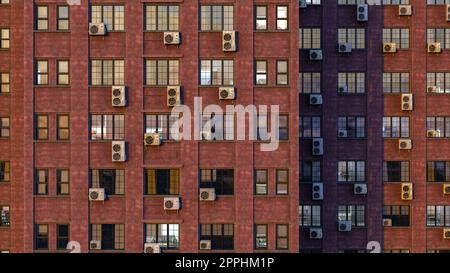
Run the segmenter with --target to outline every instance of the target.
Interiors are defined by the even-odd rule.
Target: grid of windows
[[[207,5],[202,5],[200,14],[201,20],[201,31],[215,31],[234,30],[234,6]]]
[[[364,28],[339,28],[338,31],[338,42],[341,43],[351,43],[353,49],[365,49],[366,45],[365,44],[365,37],[366,33]]]
[[[383,37],[383,42],[386,43],[395,43],[397,48],[400,49],[409,49],[409,29],[405,28],[384,28],[382,33]]]
[[[321,48],[321,28],[300,28],[299,37],[299,48],[304,49],[317,49]]]
[[[383,73],[383,92],[386,93],[408,93],[410,89],[410,74],[407,72],[385,72],[387,73]]]
[[[345,117],[338,117],[338,137],[341,138],[364,138],[365,136],[365,117],[353,116],[349,116]]]
[[[316,94],[321,93],[321,73],[319,72],[301,72],[303,73],[299,73],[299,93],[306,94],[312,94],[310,93]]]
[[[365,73],[357,72],[346,72],[342,73],[338,73],[338,86],[341,87],[346,87],[346,93],[358,94],[362,94],[366,92],[366,87],[365,80],[366,76]]]
[[[366,226],[365,213],[365,206],[363,205],[339,205],[338,208],[338,221],[351,221],[353,227],[364,227]]]
[[[383,164],[383,182],[409,182],[410,180],[410,166],[409,161],[384,161]]]
[[[124,6],[120,5],[114,5],[116,6],[108,5],[91,5],[91,23],[104,23],[106,26],[108,31],[123,31],[125,28],[125,10]]]
[[[162,249],[178,249],[180,242],[180,237],[179,233],[180,231],[179,224],[145,224],[145,243],[158,243]]]
[[[92,114],[91,117],[91,140],[123,140],[125,136],[125,119],[124,115],[102,114]]]
[[[124,83],[124,78],[125,74],[124,67],[124,60],[91,60],[91,84],[94,86],[102,86],[123,85]]]
[[[219,85],[232,86],[234,83],[234,60],[201,60],[200,65],[200,84],[204,86],[213,85]]]
[[[383,130],[382,128],[384,138],[405,138],[409,137],[409,117],[383,117]]]
[[[321,211],[322,209],[320,205],[302,205],[300,206],[299,207],[299,225],[302,227],[320,227],[322,224]]]
[[[179,7],[175,5],[148,5],[145,7],[146,15],[146,31],[178,31],[179,27]]]
[[[365,161],[338,161],[338,182],[365,182],[366,180],[366,166]]]
[[[156,85],[160,86],[173,85],[179,85],[179,60],[146,60],[146,85]]]

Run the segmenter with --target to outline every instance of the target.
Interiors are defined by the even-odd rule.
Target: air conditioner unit
[[[399,5],[399,15],[402,16],[411,16],[412,14],[412,6],[410,5]]]
[[[89,35],[94,36],[105,36],[107,33],[107,28],[105,24],[103,23],[89,23]]]
[[[396,43],[386,42],[384,43],[383,44],[383,53],[395,53],[397,52],[397,48]]]
[[[144,253],[150,253],[148,254],[155,253],[161,253],[161,251],[160,244],[154,243],[145,243],[144,246]]]
[[[338,231],[343,232],[350,232],[352,229],[352,222],[350,221],[339,221],[338,226]]]
[[[323,104],[323,100],[322,95],[312,94],[309,97],[310,106],[311,105],[321,105]]]
[[[450,4],[447,4],[446,7],[446,21],[450,21]]]
[[[199,242],[199,246],[200,250],[210,250],[211,248],[211,240],[202,240]]]
[[[338,46],[338,52],[341,53],[351,53],[352,51],[352,44],[350,43],[339,43]]]
[[[113,86],[112,89],[112,106],[115,107],[123,107],[127,105],[126,88],[125,86]]]
[[[216,195],[215,190],[214,188],[201,188],[199,193],[199,197],[200,201],[214,201],[216,199]]]
[[[346,130],[341,130],[343,129],[339,130],[338,131],[338,137],[341,138],[346,138],[348,135],[348,131]]]
[[[391,227],[392,225],[392,219],[383,219],[383,226],[386,227]]]
[[[338,89],[338,93],[348,93],[348,86],[346,85],[342,85],[344,86],[339,86]]]
[[[401,199],[404,200],[412,200],[413,198],[413,184],[411,183],[402,183],[401,186]]]
[[[428,51],[428,53],[440,53],[441,51],[441,44],[438,42],[434,42],[436,43],[428,43],[427,47]]]
[[[168,197],[164,198],[164,210],[180,210],[181,206],[180,205],[180,198],[178,197]]]
[[[323,183],[313,183],[312,186],[312,199],[315,200],[323,200],[324,198],[323,187]]]
[[[144,134],[144,145],[149,146],[160,146],[161,144],[161,137],[159,133],[151,133],[147,134]]]
[[[168,86],[167,89],[167,104],[169,107],[173,107],[181,105],[181,97],[180,86]]]
[[[324,138],[313,138],[312,141],[312,154],[315,155],[322,155],[324,154],[323,139]]]
[[[402,94],[401,96],[402,110],[405,111],[412,111],[413,109],[413,94]]]
[[[179,32],[164,32],[164,44],[167,45],[178,45],[181,43],[180,34]]]
[[[224,100],[234,100],[236,97],[235,88],[233,87],[220,87],[219,90],[219,99]]]
[[[313,49],[309,50],[309,58],[312,62],[313,61],[323,60],[322,50],[320,49]]]
[[[323,237],[323,233],[322,228],[310,228],[309,231],[309,238],[314,240],[317,239],[322,239]]]
[[[446,195],[450,195],[450,184],[443,184],[443,194]]]
[[[112,144],[112,162],[124,162],[127,160],[126,143],[125,141],[113,141]]]
[[[354,184],[354,194],[357,195],[366,195],[368,193],[368,189],[367,184]]]
[[[237,50],[236,41],[236,31],[223,31],[222,34],[222,47],[223,51],[228,52],[236,51]]]
[[[307,8],[307,1],[305,0],[299,0],[299,8],[304,9],[302,8]]]
[[[427,137],[429,138],[433,138],[440,137],[440,130],[428,130],[427,133]]]
[[[428,86],[427,89],[427,93],[439,93],[439,88],[436,86]]]
[[[412,140],[410,139],[399,139],[399,149],[402,150],[411,150],[412,148]]]
[[[443,230],[443,239],[450,239],[450,229],[446,228],[444,229]]]
[[[89,248],[92,250],[101,250],[102,248],[102,244],[100,240],[91,240],[89,244]]]
[[[105,201],[106,197],[105,190],[104,188],[90,188],[89,191],[89,200],[92,201]]]
[[[357,7],[357,21],[359,22],[363,22],[368,21],[368,18],[369,14],[368,9],[369,9],[367,4],[358,4]]]

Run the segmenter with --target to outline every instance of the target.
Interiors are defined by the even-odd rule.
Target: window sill
[[[408,226],[407,227],[403,226],[383,226],[384,230],[385,228],[392,229],[398,229],[396,230],[403,229],[409,229],[412,227]]]
[[[33,88],[69,88],[72,86],[68,85],[33,85]]]
[[[42,199],[46,198],[57,199],[65,199],[70,197],[70,195],[45,195],[33,194],[34,199],[35,198]]]
[[[11,96],[11,93],[9,92],[5,93],[7,92],[3,93],[0,92],[0,97],[3,96]]]
[[[11,183],[11,181],[0,181],[0,186],[5,185],[10,185]]]
[[[34,33],[71,33],[71,30],[34,30]]]
[[[286,198],[290,196],[289,194],[285,194],[281,195],[273,194],[261,195],[253,194],[254,198],[277,198],[281,197],[282,198]]]
[[[34,140],[34,143],[46,143],[61,144],[66,143],[64,144],[70,143],[70,140]]]
[[[8,230],[12,227],[9,226],[0,226],[0,230]]]

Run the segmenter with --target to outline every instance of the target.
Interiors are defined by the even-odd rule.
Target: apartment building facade
[[[298,124],[298,1],[233,1],[117,1],[113,0],[47,1],[1,0],[0,5],[1,48],[0,53],[1,90],[0,99],[1,135],[0,146],[0,202],[2,209],[0,232],[0,250],[6,252],[51,252],[66,251],[67,243],[83,252],[298,252]],[[178,140],[178,132],[170,130],[174,122],[171,111],[175,105],[183,105],[193,110],[201,96],[201,106],[217,105],[221,108],[240,105],[278,105],[280,113],[278,126],[279,148],[265,153],[260,149],[266,140],[236,139],[238,115],[202,112],[201,123],[219,119],[213,128],[198,132],[200,140]],[[258,117],[258,128],[270,128],[270,117],[262,115]],[[194,123],[194,115],[187,120]],[[248,114],[243,120],[251,121]]]

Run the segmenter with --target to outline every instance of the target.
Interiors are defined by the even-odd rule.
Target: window
[[[179,170],[175,169],[146,169],[147,178],[146,193],[148,195],[176,195],[180,194],[180,174]]]
[[[57,230],[57,235],[56,248],[59,250],[65,250],[69,241],[69,225],[63,224],[57,224],[56,228]]]
[[[383,137],[386,138],[408,138],[409,136],[409,117],[383,117]]]
[[[10,118],[8,117],[0,117],[0,138],[9,138],[10,136]]]
[[[146,5],[146,31],[179,31],[179,7],[170,5],[171,6],[163,5],[158,6],[154,5]]]
[[[410,0],[383,0],[383,5],[394,5],[405,4],[409,4],[410,2]]]
[[[438,205],[428,205],[427,208],[427,226],[433,227],[438,226],[446,226],[446,227],[450,226],[450,206]]]
[[[171,130],[173,125],[178,119],[178,118],[169,114],[146,114],[146,134],[156,133],[160,134],[160,138],[164,140],[179,140],[179,132],[176,132],[176,130]]]
[[[48,68],[48,61],[44,60],[40,60],[36,62],[36,84],[39,85],[48,85],[49,76],[48,73],[49,73]]]
[[[216,195],[234,195],[234,169],[200,169],[200,188],[214,188]]]
[[[304,73],[299,73],[299,93],[305,94],[309,94],[314,93],[312,94],[317,94],[321,93],[321,73],[319,72],[302,72]]]
[[[225,140],[234,140],[234,114],[216,115],[213,113],[211,114],[203,114],[202,119],[202,125],[201,132],[202,140],[215,141],[220,140],[218,141]]]
[[[67,6],[58,6],[57,11],[57,29],[60,30],[68,30],[70,29],[69,16],[69,7]]]
[[[281,140],[289,140],[289,116],[287,115],[280,115],[279,118],[279,126],[278,130],[279,132],[278,139]]]
[[[267,30],[267,19],[268,21],[267,14],[267,6],[256,6],[256,10],[255,15],[256,13],[255,24],[255,29],[258,30]]]
[[[265,141],[269,139],[268,132],[268,121],[267,114],[265,113],[259,113],[257,119],[258,119],[257,124],[257,140],[260,141]]]
[[[306,3],[309,5],[319,5],[321,4],[321,0],[306,0]]]
[[[279,30],[288,30],[289,26],[288,25],[288,6],[277,6],[276,19],[276,29]]]
[[[349,72],[347,73],[338,73],[338,86],[341,87],[345,87],[347,88],[346,93],[349,94],[362,94],[366,92],[366,88],[365,79],[366,76],[365,73],[357,73]]]
[[[386,72],[388,73],[383,73],[383,93],[408,93],[410,89],[410,77],[409,73],[397,72]]]
[[[256,250],[265,249],[267,249],[268,245],[268,226],[264,224],[258,224],[254,226],[255,234],[255,241],[254,246]]]
[[[39,169],[35,171],[35,184],[36,182],[35,190],[35,194],[38,195],[47,195],[48,193],[48,170],[46,169]]]
[[[446,138],[450,137],[450,117],[427,117],[426,122],[427,120],[427,132],[430,131],[436,131],[434,135],[432,136],[431,136],[427,134],[427,137],[438,138]]]
[[[234,224],[200,224],[200,240],[211,240],[211,250],[232,250],[234,247]]]
[[[409,182],[410,178],[409,161],[385,161],[383,164],[383,182]]]
[[[405,28],[384,28],[383,31],[383,43],[396,43],[396,47],[399,49],[409,49],[409,29]]]
[[[48,225],[44,224],[36,224],[35,227],[35,249],[38,250],[48,250],[49,240],[49,234]]]
[[[9,227],[10,225],[10,207],[8,206],[0,206],[1,211],[0,212],[0,227]]]
[[[119,250],[123,250],[125,247],[125,224],[91,224],[91,240],[96,240],[101,241],[102,250],[112,250],[114,249]]]
[[[179,85],[179,60],[146,60],[146,85],[160,86],[175,85]]]
[[[10,73],[5,72],[1,72],[0,75],[0,94],[5,93],[10,93]]]
[[[321,47],[321,28],[300,28],[299,37],[299,48],[302,49],[320,49]]]
[[[57,128],[58,126],[57,136],[58,140],[69,140],[70,138],[70,119],[69,115],[57,115]]]
[[[91,84],[95,86],[102,86],[123,85],[124,83],[124,60],[91,60]]]
[[[9,182],[10,180],[10,162],[8,161],[0,161],[0,183],[5,182]]]
[[[95,169],[91,171],[91,179],[93,188],[104,188],[107,195],[123,195],[125,192],[125,170],[115,169]]]
[[[365,206],[363,205],[342,205],[338,206],[338,221],[351,221],[353,227],[365,227]]]
[[[36,30],[43,31],[45,31],[49,29],[48,18],[49,14],[48,13],[48,7],[46,6],[37,6],[36,9]]]
[[[287,225],[276,224],[276,249],[289,249],[289,226]]]
[[[441,44],[441,49],[449,49],[450,47],[450,28],[441,28],[437,29],[433,28],[429,28],[428,30],[427,28],[427,43],[433,43],[437,42]]]
[[[200,84],[204,86],[212,85],[223,86],[232,86],[234,83],[234,60],[201,60],[200,68],[201,74]]]
[[[288,85],[288,72],[289,70],[288,65],[288,61],[284,60],[278,60],[276,63],[276,84],[279,85]]]
[[[56,169],[57,188],[57,194],[60,195],[69,195],[70,191],[69,183],[70,181],[70,174],[69,170],[65,169],[58,169],[57,171]]]
[[[391,205],[393,206],[387,205],[385,205],[383,211],[383,219],[390,219],[392,222],[392,226],[395,227],[406,227],[410,226],[410,210],[409,206]]]
[[[48,134],[49,132],[48,116],[47,115],[39,114],[40,115],[36,115],[36,139],[39,140],[48,140],[49,136]]]
[[[0,4],[9,4],[10,2],[10,0],[0,0]]]
[[[427,5],[435,5],[450,4],[450,0],[427,0]]]
[[[365,136],[365,117],[353,116],[349,116],[345,117],[339,117],[338,120],[338,138],[364,138]]]
[[[10,47],[10,31],[9,29],[1,28],[0,31],[0,49],[9,49]]]
[[[59,60],[61,61],[57,61],[57,84],[60,85],[69,85],[70,83],[69,65],[69,61],[63,60],[65,61]]]
[[[267,195],[268,193],[268,171],[266,170],[255,170],[255,195]]]
[[[93,114],[91,117],[91,140],[123,140],[125,136],[125,124],[124,115],[100,114]]]
[[[311,161],[305,160],[301,162],[301,167],[300,182],[307,183],[321,182],[322,181],[321,176],[322,162],[320,161]]]
[[[365,171],[366,173],[365,162],[365,161],[338,161],[338,182],[366,182]]]
[[[365,4],[366,2],[366,0],[339,0],[338,3],[338,5],[348,5]]]
[[[384,253],[399,254],[403,253],[407,254],[405,253],[410,253],[410,250],[406,249],[384,249],[383,252]]]
[[[302,227],[321,227],[321,206],[319,205],[300,205],[299,208],[299,225]]]
[[[352,49],[365,49],[365,29],[363,28],[339,28],[338,31],[338,42],[341,43],[351,43],[352,47]]]
[[[233,24],[234,18],[234,10],[233,6],[203,5],[201,7],[201,31],[215,31],[234,30],[234,22]]]
[[[102,5],[104,6],[98,5],[93,5],[91,8],[91,23],[102,23],[106,24],[108,31],[124,31],[124,6],[116,5],[118,6]]]
[[[180,240],[179,233],[179,224],[146,224],[145,227],[146,232],[145,243],[156,243],[160,244],[160,247],[164,249],[179,249]]]
[[[427,181],[430,182],[450,182],[450,161],[428,161],[427,164]]]
[[[435,93],[450,93],[450,73],[446,72],[434,72],[430,73],[427,73],[427,88],[432,87],[436,89],[432,92]]]
[[[267,65],[267,61],[261,60],[259,60],[255,62],[256,70],[255,84],[258,85],[266,85],[268,82]]]
[[[276,170],[276,194],[279,195],[288,195],[289,191],[289,174],[288,170]]]

